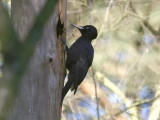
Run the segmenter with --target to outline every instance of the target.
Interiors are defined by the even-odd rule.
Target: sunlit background
[[[160,120],[160,100],[155,98],[159,95],[160,85],[160,6],[160,0],[68,0],[67,9],[67,43],[70,45],[81,35],[76,28],[71,27],[71,23],[82,25],[93,24],[98,30],[99,36],[93,42],[95,53],[93,65],[93,71],[91,68],[86,78],[75,96],[70,92],[65,99],[64,103],[62,116],[63,120],[97,120],[97,113],[99,110],[99,119],[102,120]],[[94,78],[97,86],[98,102],[99,108],[97,112],[97,105],[95,93]]]
[[[86,78],[77,91],[76,95],[70,92],[66,95],[62,109],[62,120],[160,120],[160,97],[159,99],[160,91],[160,0],[68,0],[67,5],[67,43],[69,47],[80,35],[78,30],[70,25],[72,23],[79,25],[93,24],[98,30],[98,38],[92,42],[95,52],[93,64]],[[10,0],[4,0],[5,7],[10,10]],[[0,77],[2,77],[1,68],[3,64],[2,58],[0,53]]]

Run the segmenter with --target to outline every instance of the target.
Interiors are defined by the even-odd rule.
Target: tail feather
[[[62,103],[64,98],[71,87],[72,85],[72,81],[70,80],[68,80],[66,84],[65,85],[65,86],[62,91],[62,95],[61,102]]]
[[[74,90],[74,95],[75,95],[78,87],[77,86]]]
[[[76,92],[78,87],[76,87],[73,85],[72,84],[71,91],[74,91],[74,96]]]
[[[78,87],[81,83],[85,77],[88,71],[88,66],[85,62],[85,60],[81,59],[80,58],[80,62],[79,60],[75,65],[71,67],[69,71],[68,80],[63,89],[62,93],[62,97],[61,102],[63,102],[63,100],[70,88],[71,88],[71,91],[74,91],[74,95],[75,95],[78,88]]]

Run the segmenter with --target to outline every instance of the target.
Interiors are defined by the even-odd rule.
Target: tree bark
[[[15,101],[14,105],[9,114],[8,120],[60,120],[61,106],[60,107],[61,98],[61,94],[63,82],[65,76],[64,65],[64,50],[62,39],[65,40],[65,32],[57,38],[57,33],[56,29],[59,18],[59,12],[60,14],[60,18],[65,24],[66,8],[66,0],[59,0],[53,13],[49,20],[47,22],[42,36],[36,46],[35,51],[30,61],[30,63],[23,78],[21,83],[21,87],[18,95]],[[19,37],[22,41],[25,39],[28,34],[31,27],[34,23],[36,17],[44,5],[47,0],[12,0],[12,6],[11,15],[14,26],[17,33]]]

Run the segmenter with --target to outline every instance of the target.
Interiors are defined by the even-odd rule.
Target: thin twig
[[[112,4],[114,1],[113,0],[109,0],[109,3],[107,7],[106,12],[103,23],[101,26],[101,29],[100,29],[96,40],[94,40],[95,45],[97,40],[98,38],[99,40],[99,38],[103,32],[103,31],[105,27],[105,25],[108,21],[110,9],[112,5]]]
[[[130,1],[130,6],[131,10],[135,13],[132,13],[132,15],[136,15],[138,18],[138,15],[142,22],[142,26],[143,24],[153,35],[158,36],[160,35],[160,31],[158,30],[156,30],[153,28],[154,27],[150,25],[148,21],[148,16],[147,18],[146,16],[147,19],[141,18],[138,14],[132,3],[132,1]]]
[[[97,120],[100,120],[99,107],[98,97],[97,90],[97,86],[95,78],[95,74],[94,71],[93,66],[91,67],[92,71],[92,78],[94,82],[95,91],[96,101],[97,109],[96,107],[97,111]],[[92,5],[91,0],[88,0],[89,4],[90,14],[90,23],[91,25],[93,21],[92,18]]]
[[[153,99],[141,101],[132,105],[131,106],[127,108],[122,111],[118,112],[119,113],[113,114],[116,116],[123,113],[132,108],[135,107],[145,104],[153,102],[159,98],[160,98],[160,96],[158,96],[154,98]]]
[[[99,108],[98,95],[97,90],[97,86],[95,77],[95,73],[93,67],[94,66],[91,67],[92,71],[92,78],[94,82],[95,92],[96,101],[97,109],[97,119],[100,120]]]

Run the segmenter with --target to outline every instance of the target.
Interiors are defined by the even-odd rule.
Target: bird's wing
[[[80,42],[82,43],[74,43],[69,49],[67,53],[66,63],[66,67],[69,69],[71,65],[78,63],[76,62],[81,58],[79,57],[83,57],[87,59],[88,66],[90,67],[92,63],[94,51],[92,46],[90,45],[92,44],[87,44],[84,42]]]
[[[89,54],[87,56],[88,67],[90,67],[92,65],[94,54],[94,50],[92,46],[90,46]]]
[[[70,75],[69,78],[73,79],[73,82],[71,90],[73,91],[74,89],[74,95],[76,92],[78,87],[84,79],[88,71],[88,65],[86,59],[81,57],[73,67],[74,68],[70,71]]]
[[[73,47],[72,45],[67,52],[66,65],[67,68],[70,69],[71,65],[76,64],[77,60],[78,62],[79,57],[79,53],[81,48],[80,45],[76,45],[76,43]]]
[[[89,44],[85,42],[82,42],[78,43],[74,43],[73,46],[70,47],[67,53],[66,66],[68,69],[69,70],[68,81],[72,82],[72,85],[71,90],[74,90],[74,94],[75,94],[78,87],[85,77],[88,71],[88,68],[91,66],[93,58],[93,47]]]

